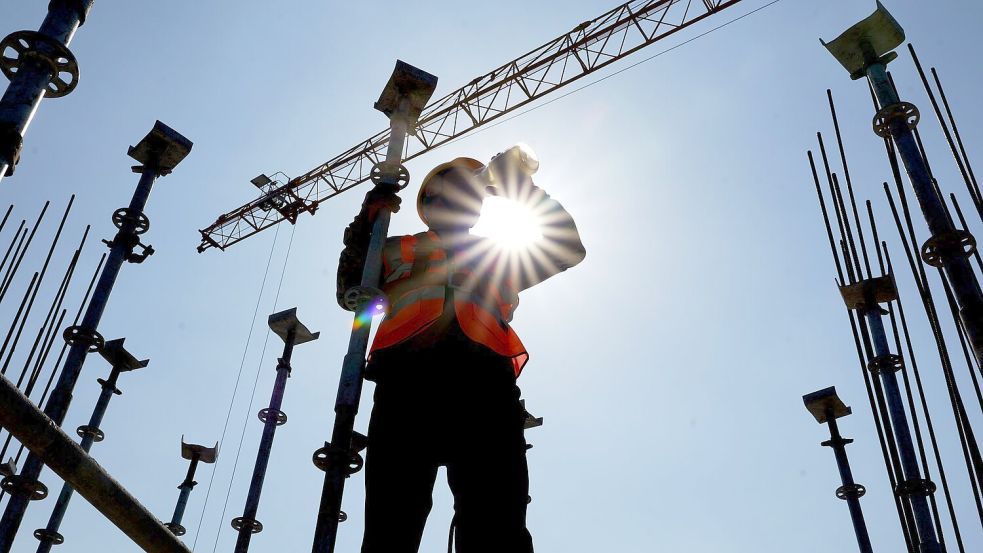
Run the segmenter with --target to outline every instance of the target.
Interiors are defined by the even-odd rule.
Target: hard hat
[[[427,189],[434,181],[436,175],[451,168],[459,168],[465,171],[473,173],[484,168],[484,164],[479,161],[472,158],[460,157],[437,166],[428,173],[424,178],[421,183],[417,199],[417,208],[419,216],[424,223],[430,225],[424,214],[423,207],[423,200],[427,193]]]

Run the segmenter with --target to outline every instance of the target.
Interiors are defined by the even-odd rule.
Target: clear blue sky
[[[583,264],[524,294],[514,325],[532,354],[520,383],[529,409],[547,422],[529,433],[531,484],[529,523],[538,551],[648,553],[652,551],[796,553],[855,550],[846,505],[832,496],[839,483],[826,432],[803,409],[801,395],[834,384],[856,414],[842,422],[857,480],[869,488],[863,501],[876,551],[902,550],[899,530],[805,157],[818,129],[830,133],[824,89],[836,95],[858,194],[883,208],[880,182],[890,177],[880,142],[871,132],[867,86],[848,77],[820,45],[873,10],[868,0],[784,0],[766,10],[541,109],[411,161],[407,167],[417,178],[442,161],[461,155],[485,159],[520,140],[533,146],[543,163],[536,181],[574,214],[589,255]],[[330,433],[338,374],[352,319],[334,303],[334,275],[342,230],[357,210],[363,191],[343,193],[296,226],[270,230],[224,252],[196,253],[197,230],[254,196],[249,180],[260,172],[300,174],[387,126],[372,106],[398,57],[440,77],[439,95],[611,8],[613,1],[355,2],[229,0],[157,2],[101,0],[72,44],[83,73],[76,93],[44,102],[30,130],[18,174],[1,182],[0,203],[15,203],[18,217],[31,217],[47,198],[59,212],[72,191],[79,194],[70,227],[74,235],[91,222],[95,239],[112,237],[111,212],[127,203],[136,181],[125,153],[160,119],[196,142],[193,153],[173,174],[159,181],[146,210],[154,225],[146,238],[158,251],[146,264],[125,266],[100,330],[108,338],[125,336],[131,352],[152,359],[149,369],[120,378],[124,394],[112,401],[95,457],[162,519],[169,519],[186,466],[179,456],[179,438],[212,444],[221,436],[271,247],[274,252],[219,464],[201,468],[184,523],[201,552],[230,551],[235,538],[228,521],[241,513],[261,426],[254,413],[267,403],[282,342],[266,334],[266,315],[296,305],[302,320],[322,338],[297,348],[284,406],[290,422],[278,431],[259,515],[266,529],[252,539],[254,552],[309,550],[322,478],[309,459]],[[978,34],[983,8],[967,0],[889,2],[925,62],[939,68],[972,156],[983,151]],[[920,359],[947,452],[969,551],[983,548],[932,349],[923,334]],[[59,551],[133,551],[133,544],[82,500],[75,499],[62,530],[68,541]],[[107,366],[97,357],[88,359],[66,427],[85,423]],[[361,534],[362,475],[350,479],[338,551],[356,552]],[[0,34],[39,26],[47,2],[8,2],[0,10]],[[441,481],[421,552],[444,549],[452,499]],[[903,95],[921,106],[926,129],[936,125],[905,53],[892,67]],[[937,132],[923,132],[943,187],[962,195],[963,188]],[[700,26],[627,59],[626,65],[766,3],[746,0]],[[30,531],[46,522],[53,500],[32,504],[14,552],[35,551]],[[423,227],[410,208],[395,216],[393,233],[419,232]],[[366,428],[372,386],[367,386],[358,428]],[[88,274],[101,250],[92,246],[83,260]],[[276,290],[291,236],[293,240],[279,297]],[[198,522],[214,467],[214,482],[200,528]],[[924,330],[923,318],[909,298],[911,315]],[[56,491],[58,479],[48,472],[43,480]],[[242,454],[232,472],[243,428]]]

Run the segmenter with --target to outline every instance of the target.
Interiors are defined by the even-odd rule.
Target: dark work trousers
[[[361,553],[417,553],[432,503],[432,494],[439,465],[447,468],[448,483],[454,497],[455,542],[458,553],[532,553],[532,540],[525,523],[528,489],[528,478],[523,431],[524,414],[511,361],[469,341],[455,324],[431,345],[420,347],[398,345],[373,354],[368,377],[376,381],[366,461],[365,533]]]

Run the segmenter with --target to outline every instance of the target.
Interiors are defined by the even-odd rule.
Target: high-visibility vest
[[[452,256],[450,263],[438,235],[431,231],[415,235],[390,238],[383,249],[383,289],[390,303],[386,316],[378,328],[371,350],[373,352],[399,344],[421,333],[440,318],[444,310],[446,297],[453,297],[455,316],[460,327],[468,338],[511,360],[517,377],[529,357],[520,339],[508,324],[518,303],[518,294],[503,268],[497,266],[496,252],[490,250],[480,251],[480,242],[474,242],[476,247]]]

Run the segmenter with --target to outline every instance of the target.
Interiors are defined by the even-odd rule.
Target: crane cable
[[[250,419],[249,415],[252,411],[259,378],[264,361],[267,348],[272,330],[268,328],[266,337],[257,367],[249,403],[243,417],[243,424],[233,466],[230,480],[222,512],[216,532],[212,552],[214,553],[217,549],[221,531],[225,527],[222,523],[225,517],[238,464],[246,431],[246,425]],[[279,281],[273,303],[274,313],[279,299],[297,225],[292,225],[292,230],[284,260]]]
[[[227,414],[219,442],[219,447],[223,444],[228,430],[234,404],[236,398],[252,336],[262,297],[266,286],[279,232],[278,226],[272,242],[265,272],[261,284],[244,348],[238,371],[229,403]],[[218,460],[211,473],[205,497],[192,546],[193,551],[199,538],[202,524],[217,470]]]

